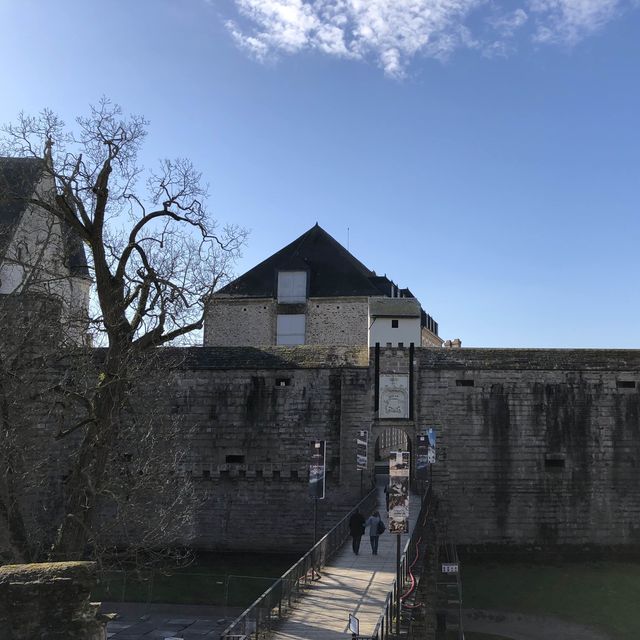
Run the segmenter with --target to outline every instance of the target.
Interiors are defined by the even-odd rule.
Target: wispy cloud
[[[537,28],[534,34],[534,40],[544,43],[561,43],[573,45],[583,38],[598,30],[618,14],[622,9],[620,0],[531,0],[531,10],[537,17]]]
[[[282,53],[292,54],[309,49],[344,58],[373,59],[390,76],[402,78],[411,59],[419,55],[435,58],[445,58],[459,48],[472,48],[487,52],[510,49],[512,40],[525,29],[529,38],[538,43],[565,43],[571,45],[600,28],[622,10],[621,0],[523,0],[522,7],[503,9],[487,0],[234,0],[238,15],[227,21],[227,27],[238,44],[259,59],[264,60]],[[491,33],[476,37],[473,26],[482,16]]]

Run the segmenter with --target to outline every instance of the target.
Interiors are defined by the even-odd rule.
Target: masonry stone
[[[98,615],[98,604],[89,602],[90,593],[96,582],[96,564],[87,562],[65,562],[0,566],[0,637],[4,640],[33,640],[37,638],[43,640],[106,640],[106,620]]]

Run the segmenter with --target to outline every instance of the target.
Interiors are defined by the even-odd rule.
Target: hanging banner
[[[363,470],[367,468],[368,454],[368,430],[360,430],[357,437],[356,444],[357,470]]]
[[[428,461],[431,465],[436,462],[436,432],[434,428],[429,428],[427,433],[428,437],[428,443],[429,447],[428,454]]]
[[[325,499],[325,480],[326,458],[326,452],[325,441],[315,440],[310,442],[309,490],[311,498],[320,499]]]
[[[390,453],[389,464],[389,487],[388,491],[389,499],[389,532],[398,534],[407,533],[409,529],[409,481],[410,463],[409,452],[401,451],[394,451]]]
[[[416,478],[419,480],[428,480],[429,476],[428,472],[429,458],[429,442],[427,433],[425,432],[417,435],[416,459]]]

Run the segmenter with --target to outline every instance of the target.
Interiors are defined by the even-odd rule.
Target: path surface
[[[473,609],[471,610],[463,610],[463,624],[465,632],[472,631],[503,636],[512,640],[611,640],[611,636],[593,627],[566,621],[555,617]]]
[[[154,640],[177,637],[187,640],[217,640],[226,626],[242,612],[242,608],[229,608],[194,605],[174,605],[123,603],[112,603],[104,602],[100,610],[106,613],[118,613],[119,618],[107,625],[107,637],[111,640]]]
[[[349,613],[353,613],[360,620],[360,635],[371,635],[382,611],[385,600],[396,576],[396,536],[386,532],[379,539],[378,555],[372,555],[368,535],[363,536],[359,556],[353,553],[350,539],[323,570],[321,579],[310,587],[273,634],[273,640],[345,640]],[[410,502],[411,531],[415,525],[419,512],[419,497],[411,495]],[[383,487],[379,486],[377,508],[387,525]],[[401,542],[403,549],[408,540],[408,536],[403,534]]]

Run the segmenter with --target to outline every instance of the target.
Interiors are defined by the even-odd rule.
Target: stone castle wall
[[[640,541],[640,492],[636,469],[640,461],[640,351],[545,350],[460,350],[418,351],[417,422],[437,428],[439,462],[434,471],[436,490],[445,498],[458,541],[467,544],[527,544],[550,545],[568,544],[637,545]]]
[[[369,312],[368,298],[364,297],[344,298],[311,298],[301,305],[279,305],[274,298],[230,298],[213,296],[208,304],[206,310],[204,342],[205,346],[241,346],[268,347],[276,344],[276,321],[278,313],[300,313],[305,315],[305,344],[320,346],[368,346]]]
[[[416,433],[432,426],[437,430],[438,463],[433,468],[434,487],[449,515],[449,529],[459,544],[573,544],[634,545],[640,543],[640,492],[637,479],[640,462],[640,351],[568,350],[415,349],[411,364],[410,349],[375,349],[304,347],[286,348],[214,348],[166,349],[172,360],[171,391],[153,402],[159,415],[181,418],[188,454],[183,471],[195,480],[204,502],[183,542],[211,549],[262,550],[301,550],[308,546],[312,533],[313,503],[307,496],[309,440],[327,439],[327,497],[319,505],[319,531],[326,530],[351,508],[370,485],[375,441],[388,427],[401,428],[414,443]],[[412,382],[412,417],[380,420],[375,413],[376,375],[406,375]],[[65,416],[30,402],[35,440],[54,436]],[[356,468],[356,434],[362,428],[370,429],[369,452],[370,470],[362,475]],[[65,471],[51,466],[51,476],[59,476]],[[37,376],[50,377],[44,369]]]
[[[187,361],[176,384],[177,398],[189,396],[186,422],[196,425],[191,473],[208,489],[209,499],[201,514],[197,543],[207,547],[275,549],[279,543],[298,548],[307,540],[312,503],[307,496],[308,441],[315,438],[327,439],[328,490],[320,512],[326,527],[358,499],[361,479],[355,465],[356,432],[364,427],[371,430],[369,455],[372,462],[376,440],[388,427],[401,428],[413,442],[417,431],[434,426],[438,436],[438,462],[434,468],[434,486],[448,509],[451,530],[460,544],[637,544],[640,540],[640,495],[635,467],[640,463],[640,351],[416,349],[414,357],[414,416],[407,420],[378,420],[374,411],[375,361],[372,349],[369,363],[336,355],[332,365],[322,364],[327,352],[302,346],[269,363],[222,356],[227,350],[205,350],[210,360],[195,371]],[[379,373],[405,374],[409,369],[409,349],[381,349]],[[317,355],[306,362],[295,358],[292,353]],[[234,358],[242,369],[225,369]],[[227,456],[244,456],[241,462],[227,462]],[[362,480],[366,489],[372,480],[369,471]]]
[[[308,300],[306,318],[306,343],[314,345],[336,345],[345,346],[368,345],[369,317],[369,307],[368,298],[313,298]]]
[[[255,299],[239,299],[217,298],[213,297],[207,305],[204,326],[204,345],[209,346],[251,346],[258,347],[276,344],[276,302],[273,298]]]

